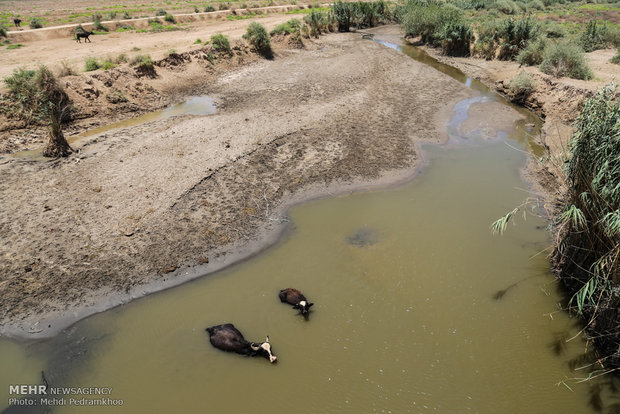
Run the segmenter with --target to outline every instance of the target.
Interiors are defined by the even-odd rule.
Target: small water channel
[[[178,116],[187,115],[199,116],[212,114],[216,112],[216,108],[213,98],[206,96],[191,97],[182,102],[157,111],[149,112],[139,116],[93,128],[67,138],[67,140],[71,146],[79,145],[87,138],[110,131],[141,125],[150,122]],[[20,151],[11,156],[15,158],[45,159],[42,155],[42,149],[36,149]]]
[[[51,386],[112,387],[110,398],[123,400],[122,408],[61,405],[53,408],[53,413],[113,412],[138,413],[208,412],[213,413],[269,412],[334,413],[590,413],[588,385],[564,387],[576,374],[568,368],[568,362],[584,352],[581,340],[563,341],[577,333],[580,327],[556,306],[560,299],[543,250],[549,245],[545,221],[532,215],[501,237],[491,235],[489,224],[527,197],[519,172],[527,157],[523,150],[538,150],[523,125],[540,122],[530,115],[512,129],[499,132],[497,139],[462,138],[454,134],[472,104],[500,98],[476,82],[463,79],[482,94],[458,104],[448,128],[453,133],[447,146],[423,145],[424,156],[429,164],[413,181],[401,187],[312,202],[296,207],[290,213],[292,225],[279,243],[253,259],[210,276],[88,318],[51,340],[25,345],[0,340],[0,408],[7,405],[8,384],[39,383],[43,369]],[[269,335],[278,363],[223,353],[210,347],[205,327],[226,322],[234,323],[248,339],[258,341]],[[308,322],[278,300],[277,292],[287,286],[302,289],[315,306]],[[42,407],[21,409],[12,405],[6,412],[40,412]],[[402,47],[405,54],[419,54],[419,50]]]

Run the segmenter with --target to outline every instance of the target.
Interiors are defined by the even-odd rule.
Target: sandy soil
[[[69,159],[50,162],[24,161],[6,157],[0,161],[0,229],[2,262],[0,269],[0,332],[5,335],[40,337],[52,334],[80,317],[221,268],[229,263],[251,255],[273,241],[283,226],[287,206],[305,199],[396,182],[412,177],[420,162],[417,144],[421,141],[441,142],[454,103],[475,94],[458,82],[395,51],[353,34],[331,34],[308,44],[305,50],[281,48],[273,61],[255,60],[219,74],[198,90],[215,98],[219,112],[210,116],[174,118],[107,133],[91,140]],[[157,68],[160,79],[178,82],[179,68],[201,67],[200,54],[188,57],[186,62]],[[382,28],[378,31],[399,34],[396,28]],[[245,56],[241,47],[234,56]]]

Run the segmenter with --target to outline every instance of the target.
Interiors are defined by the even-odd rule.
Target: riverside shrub
[[[257,50],[257,52],[265,57],[271,57],[273,53],[271,47],[270,38],[264,26],[256,22],[252,22],[248,27],[246,32],[243,36],[244,39],[248,40],[253,47]]]
[[[540,66],[540,70],[544,73],[557,77],[567,76],[575,79],[588,80],[593,77],[592,71],[588,66],[586,62],[583,50],[580,46],[566,42],[562,42],[556,44],[550,45],[545,49],[543,61]]]
[[[230,53],[231,53],[231,49],[230,44],[228,38],[224,35],[220,33],[221,34],[216,34],[211,36],[211,42],[214,48],[220,51],[224,51]]]

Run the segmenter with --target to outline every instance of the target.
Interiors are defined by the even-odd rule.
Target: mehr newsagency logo
[[[121,399],[112,398],[113,387],[52,387],[45,385],[39,385],[15,384],[9,386],[9,395],[8,404],[16,406],[65,406],[69,405],[78,406],[122,406],[125,402]]]

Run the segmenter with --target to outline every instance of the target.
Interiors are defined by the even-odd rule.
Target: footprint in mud
[[[373,245],[379,242],[379,233],[375,230],[366,228],[362,228],[353,234],[347,237],[347,243],[359,247],[364,247]]]

